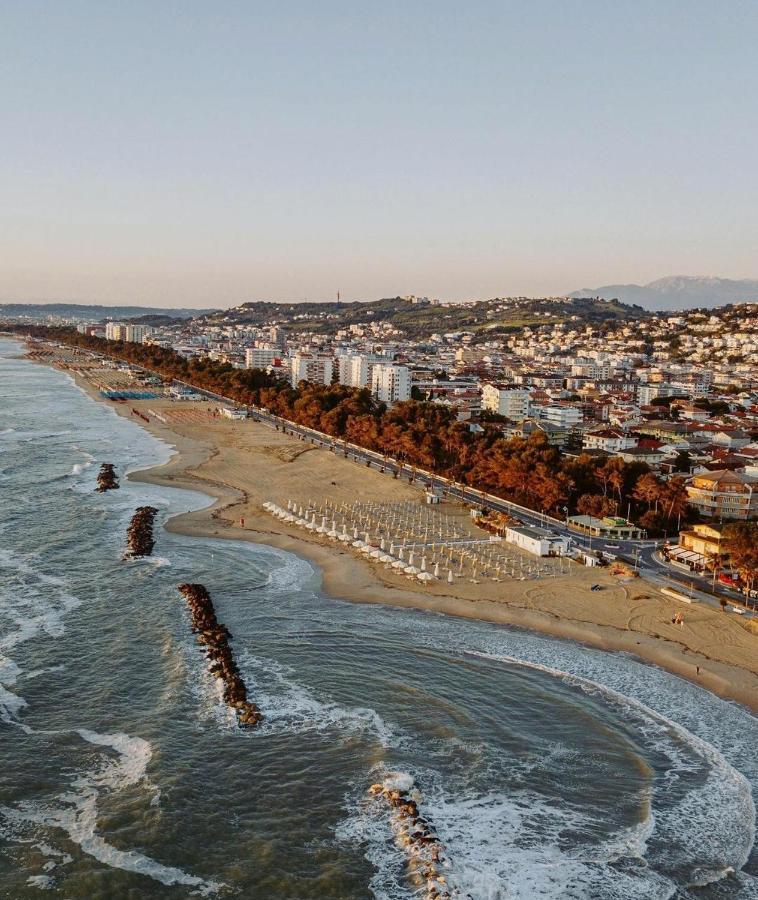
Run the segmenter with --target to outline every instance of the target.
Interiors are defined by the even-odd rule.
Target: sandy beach
[[[214,498],[208,508],[172,518],[166,527],[173,532],[263,543],[295,553],[313,562],[323,574],[323,590],[331,596],[353,602],[409,607],[455,616],[480,619],[581,642],[601,649],[631,653],[758,712],[758,637],[734,616],[699,603],[685,605],[661,595],[659,587],[641,578],[621,579],[605,571],[572,564],[569,575],[526,581],[433,581],[422,586],[329,540],[278,520],[261,508],[267,500],[284,505],[289,498],[301,503],[330,499],[337,502],[423,500],[420,489],[252,421],[233,421],[216,415],[213,404],[156,399],[113,403],[101,399],[91,373],[78,370],[70,358],[43,357],[40,361],[66,368],[92,397],[144,427],[176,450],[167,464],[130,474],[130,479],[201,491]],[[467,509],[447,503],[447,513],[468,519]],[[670,622],[676,612],[685,615],[683,627]],[[602,591],[591,592],[591,584],[601,584]]]

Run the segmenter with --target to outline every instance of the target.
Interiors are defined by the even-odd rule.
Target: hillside
[[[584,321],[598,323],[642,318],[648,314],[642,308],[594,298],[571,299],[567,298],[500,298],[473,303],[439,305],[428,303],[412,303],[402,298],[389,298],[371,302],[283,303],[254,302],[203,317],[207,324],[283,325],[290,331],[329,333],[355,325],[384,322],[390,324],[412,339],[424,339],[437,332],[446,333],[462,331],[473,332],[479,339],[511,332],[523,327],[566,321],[575,316]]]
[[[735,280],[713,277],[681,276],[669,276],[644,285],[630,284],[617,284],[579,290],[568,295],[575,298],[592,296],[618,300],[627,304],[636,304],[648,310],[681,310],[695,308],[709,308],[734,303],[758,301],[758,280],[745,279]]]

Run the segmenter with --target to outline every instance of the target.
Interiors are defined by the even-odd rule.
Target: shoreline
[[[593,620],[590,611],[575,603],[575,616],[558,614],[550,608],[550,590],[539,581],[526,585],[516,583],[505,588],[514,595],[497,600],[482,596],[457,596],[441,586],[419,592],[398,576],[386,575],[370,563],[335,545],[318,539],[305,540],[302,531],[286,526],[260,509],[250,491],[223,479],[224,467],[214,464],[228,447],[213,439],[209,429],[194,429],[191,436],[149,414],[159,401],[131,401],[111,404],[115,413],[129,418],[170,447],[173,453],[167,462],[127,473],[129,480],[196,491],[212,498],[208,507],[172,516],[165,524],[167,531],[191,537],[208,537],[243,541],[271,546],[304,558],[316,568],[322,591],[329,597],[344,601],[414,609],[513,627],[611,652],[624,652],[690,681],[724,699],[736,702],[758,715],[758,639],[736,623],[721,620],[722,612],[708,611],[715,618],[711,626],[723,640],[725,625],[734,633],[726,637],[722,657],[732,651],[731,644],[741,631],[754,645],[752,666],[716,658],[711,653],[719,652],[718,641],[707,654],[697,647],[694,634],[660,634],[629,627],[621,627]],[[334,455],[288,442],[261,424],[251,424],[257,435],[274,443],[278,461],[290,462],[317,453],[329,456],[330,472],[348,466],[360,471],[356,463],[330,458]],[[666,619],[669,609],[681,608],[660,595],[657,586],[636,578],[632,588],[651,592],[634,597],[627,585],[609,583],[604,603],[612,603],[611,589],[634,610],[652,600]],[[419,496],[417,490],[376,474],[385,489],[399,497]],[[62,368],[91,399],[105,403],[95,388],[82,374]],[[578,572],[566,579],[566,590],[579,592]],[[149,416],[149,421],[131,414],[132,407]],[[240,513],[244,514],[245,528],[238,524]],[[54,360],[31,360],[54,366]],[[655,629],[670,630],[664,623]]]

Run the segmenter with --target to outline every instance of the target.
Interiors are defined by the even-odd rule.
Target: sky
[[[149,2],[0,0],[0,301],[68,301],[176,306],[227,306],[258,300],[373,299],[410,293],[450,299],[555,294],[608,283],[648,281],[671,273],[758,278],[758,3],[750,2],[533,0],[287,2]]]

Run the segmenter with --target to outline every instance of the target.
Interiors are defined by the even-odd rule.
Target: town
[[[728,589],[731,596],[755,599],[755,521],[758,517],[758,330],[755,303],[666,315],[599,300],[573,301],[568,298],[514,299],[450,305],[412,296],[373,304],[307,304],[252,304],[190,319],[54,322],[59,326],[76,325],[76,334],[122,352],[160,374],[183,375],[139,355],[163,351],[188,362],[194,375],[177,396],[193,397],[191,387],[210,388],[231,401],[224,414],[244,416],[245,399],[286,421],[385,455],[534,511],[536,519],[520,517],[524,526],[546,526],[562,520],[576,534],[611,542],[664,538],[655,558],[670,569]],[[147,387],[155,376],[136,365],[127,374]],[[434,330],[449,319],[471,323],[457,331]],[[633,544],[608,544],[629,551]],[[258,380],[243,381],[252,369]]]

